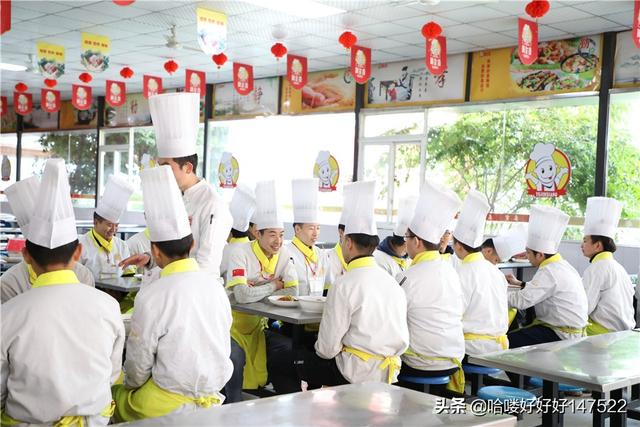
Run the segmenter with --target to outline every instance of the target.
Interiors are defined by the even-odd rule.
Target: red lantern
[[[119,6],[127,6],[135,2],[135,0],[113,0],[113,3]]]
[[[528,15],[535,19],[543,17],[550,9],[550,5],[548,0],[533,0],[525,6],[525,10]]]
[[[14,86],[17,92],[25,92],[28,90],[28,86],[22,82],[20,82]]]
[[[287,52],[287,49],[282,43],[278,42],[271,47],[271,51],[272,53],[276,58],[278,60],[284,56]]]
[[[45,79],[44,82],[47,87],[52,88],[56,86],[57,84],[57,80],[53,79]]]
[[[179,68],[178,64],[174,61],[172,60],[170,60],[166,62],[165,61],[164,66],[165,70],[170,74],[172,74]]]
[[[430,21],[422,27],[421,34],[427,39],[432,39],[437,37],[441,35],[442,31],[442,29],[440,25],[435,22],[431,21]]]
[[[213,55],[212,58],[213,62],[216,64],[218,69],[219,69],[226,63],[228,58],[227,57],[224,53],[220,53],[220,54]]]
[[[79,75],[79,80],[85,83],[88,83],[92,81],[92,75],[86,72],[84,72]]]
[[[129,67],[123,67],[120,72],[120,74],[123,78],[127,79],[131,78],[134,74],[134,71]]]
[[[357,37],[351,32],[349,31],[345,31],[340,35],[339,40],[340,44],[342,44],[346,49],[350,49],[357,41]]]

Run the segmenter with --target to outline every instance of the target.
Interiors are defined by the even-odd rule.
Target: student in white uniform
[[[229,206],[231,214],[233,218],[233,224],[225,246],[223,252],[222,260],[220,270],[222,277],[226,278],[227,266],[230,254],[237,245],[241,243],[246,243],[250,241],[249,234],[250,221],[255,211],[255,195],[252,189],[247,186],[242,184],[238,184],[233,195]]]
[[[371,381],[390,383],[396,382],[401,363],[400,357],[408,347],[409,339],[406,317],[407,313],[405,296],[395,280],[378,265],[372,255],[379,241],[374,217],[375,181],[351,183],[353,191],[345,206],[348,213],[345,223],[345,234],[341,242],[343,253],[348,264],[346,273],[337,280],[329,291],[322,317],[318,339],[315,345],[316,352],[306,352],[304,359],[304,377],[311,389],[324,385],[333,385]]]
[[[296,296],[298,292],[298,279],[292,257],[287,248],[283,246],[284,227],[276,195],[275,183],[271,181],[262,181],[256,185],[256,224],[259,230],[257,239],[252,242],[239,244],[230,256],[227,271],[227,290],[231,293],[230,298],[234,301],[241,304],[260,301],[271,295],[289,295]],[[245,360],[243,374],[243,389],[256,389],[267,384],[268,379],[272,382],[277,393],[288,393],[301,390],[293,364],[291,341],[285,337],[265,329],[264,317],[233,311],[233,324],[230,335],[245,352]],[[234,359],[234,370],[243,365]]]
[[[191,411],[221,404],[225,397],[219,392],[230,377],[233,369],[230,359],[230,331],[232,319],[229,302],[223,287],[211,285],[215,278],[211,272],[199,268],[198,263],[188,256],[194,243],[188,218],[177,183],[168,165],[142,170],[141,177],[146,219],[149,227],[152,253],[156,264],[162,269],[159,278],[150,286],[142,288],[137,295],[131,322],[131,330],[127,340],[124,383],[113,386],[113,396],[116,403],[115,421],[121,422],[162,416],[171,413]]]
[[[508,349],[508,342],[506,334],[508,329],[508,315],[507,290],[508,284],[503,273],[499,271],[497,267],[485,259],[481,250],[481,245],[483,241],[486,217],[490,210],[490,206],[485,195],[472,189],[468,194],[464,202],[453,236],[455,254],[461,261],[456,270],[459,276],[462,289],[465,309],[463,317],[463,327],[465,339],[465,353],[472,356]]]
[[[401,374],[411,376],[452,376],[451,387],[454,391],[462,392],[464,388],[464,374],[460,366],[465,353],[465,345],[462,320],[464,310],[462,290],[458,276],[450,262],[444,259],[439,252],[439,241],[461,205],[459,197],[450,190],[425,181],[420,195],[414,216],[406,233],[407,248],[413,263],[400,279],[399,284],[406,295],[407,305],[407,317],[410,336],[410,346],[402,357],[403,364]]]
[[[495,265],[509,261],[515,255],[525,252],[526,248],[526,231],[522,228],[516,227],[503,234],[485,240],[482,245],[482,253],[486,260]]]
[[[599,197],[589,197],[587,201],[584,229],[584,236],[581,248],[584,255],[590,259],[590,265],[585,271],[582,279],[587,296],[588,306],[589,324],[587,328],[587,334],[592,335],[632,329],[635,325],[633,302],[634,291],[628,272],[612,257],[617,248],[614,239],[616,230],[622,210],[622,204],[613,198]]]
[[[329,278],[330,283],[334,282],[346,272],[347,263],[345,262],[340,243],[344,236],[345,225],[346,217],[348,213],[346,209],[346,201],[350,196],[352,182],[351,183],[343,185],[343,206],[338,225],[338,235],[339,239],[334,248],[325,250],[326,256],[328,258]]]
[[[150,254],[151,250],[151,244],[149,234],[149,229],[145,228],[144,230],[137,233],[132,236],[125,241],[129,249],[130,255],[146,254],[144,253]]]
[[[537,318],[530,326],[524,327],[508,334],[510,348],[516,348],[528,345],[584,337],[584,330],[587,325],[588,309],[586,294],[579,273],[557,252],[570,217],[557,208],[534,205],[530,210],[527,242],[526,247],[527,258],[538,270],[530,282],[521,282],[516,279],[509,279],[510,283],[520,285],[523,290],[507,292],[510,307],[524,309],[534,306]]]
[[[292,181],[292,191],[294,218],[294,236],[292,242],[288,244],[287,248],[293,259],[298,278],[298,295],[322,295],[324,290],[330,288],[330,280],[328,264],[328,260],[323,253],[315,244],[320,233],[320,225],[318,219],[318,179],[297,179]]]
[[[374,252],[373,255],[379,265],[390,274],[394,278],[407,269],[411,261],[408,256],[406,244],[404,237],[409,223],[412,218],[417,200],[417,197],[407,197],[400,199],[397,222],[392,235],[382,240]]]
[[[63,159],[49,159],[46,164],[37,198],[38,209],[33,210],[26,236],[27,240],[23,255],[27,263],[31,265],[37,277],[30,290],[19,295],[2,305],[0,369],[0,398],[3,426],[20,423],[73,425],[106,425],[113,411],[110,386],[120,375],[125,332],[117,302],[107,294],[91,287],[81,285],[73,270],[82,250],[78,238],[66,171]]]

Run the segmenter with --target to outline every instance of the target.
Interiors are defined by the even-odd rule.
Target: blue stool
[[[429,393],[431,385],[442,385],[449,384],[450,380],[449,376],[424,377],[418,376],[399,376],[398,379],[399,381],[409,383],[418,384],[422,385],[423,392]]]
[[[494,402],[502,405],[509,402],[523,402],[523,406],[535,404],[537,398],[535,395],[529,392],[518,388],[505,386],[487,386],[481,388],[478,392],[477,396],[481,399]],[[522,420],[522,413],[518,413],[517,416],[518,420]]]
[[[579,387],[565,384],[558,384],[558,392],[583,393],[584,389]],[[543,384],[543,380],[538,377],[531,377],[528,384],[536,388],[542,388]]]
[[[471,383],[471,395],[477,395],[478,391],[483,385],[483,380],[485,375],[494,375],[499,373],[502,371],[500,369],[487,367],[471,364],[462,364],[463,370],[466,376],[470,377]]]

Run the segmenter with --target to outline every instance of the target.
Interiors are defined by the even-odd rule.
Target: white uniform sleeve
[[[137,388],[143,385],[150,377],[158,346],[162,326],[158,321],[157,317],[152,315],[152,307],[144,303],[142,291],[137,294],[135,309],[132,316],[130,334],[126,344],[127,356],[124,364],[125,374],[124,384],[130,388]]]
[[[604,277],[600,274],[600,272],[592,268],[588,268],[585,272],[582,279],[586,294],[587,298],[588,306],[588,313],[589,315],[594,311],[597,306],[600,299],[601,287],[603,283]]]
[[[542,271],[538,271],[531,281],[526,284],[525,288],[519,291],[513,291],[508,293],[509,306],[515,308],[522,309],[526,309],[533,306],[546,299],[552,294],[555,287],[555,284],[551,275]]]
[[[257,302],[268,296],[273,295],[276,288],[276,285],[272,283],[268,283],[260,286],[252,286],[244,284],[241,284],[233,286],[233,293],[235,298],[238,303],[248,303]]]
[[[281,279],[284,283],[284,288],[277,291],[273,292],[274,295],[287,295],[298,296],[298,277],[296,269],[294,264],[291,258],[289,258],[283,272]],[[288,255],[286,252],[282,255]]]
[[[95,280],[93,275],[89,269],[79,262],[77,262],[74,267],[74,271],[78,278],[81,283],[95,288]]]
[[[342,288],[346,285],[339,282],[333,285],[327,297],[326,306],[322,316],[318,338],[315,344],[316,353],[321,357],[325,359],[331,359],[337,356],[341,352],[343,345],[342,340],[349,329],[351,318],[351,309],[345,295],[343,295]]]
[[[7,395],[7,381],[9,373],[8,358],[7,350],[3,344],[2,349],[0,356],[0,409],[4,409]]]
[[[20,289],[19,278],[18,280],[17,272],[19,268],[25,268],[21,263],[13,266],[2,275],[0,282],[0,299],[2,304],[8,301],[12,298],[18,295],[18,289]]]
[[[119,307],[116,306],[115,314],[117,315],[116,328],[116,338],[111,356],[112,368],[111,384],[113,384],[119,377],[122,370],[122,358],[126,335],[122,318],[119,311]]]

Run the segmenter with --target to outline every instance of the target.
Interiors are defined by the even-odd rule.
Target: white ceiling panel
[[[64,2],[44,1],[20,1],[18,2],[14,2],[16,6],[26,9],[28,9],[47,14],[55,13],[70,9],[76,6],[80,5],[76,2]]]
[[[364,15],[371,17],[379,21],[391,21],[396,22],[403,19],[414,17],[421,14],[415,10],[400,6],[393,6],[391,2],[387,2],[382,4],[359,10],[358,13]]]
[[[492,9],[482,6],[473,6],[468,8],[452,10],[440,13],[437,15],[460,22],[476,22],[478,21],[492,19],[496,17],[507,16],[510,14],[500,10]]]
[[[25,20],[32,19],[46,15],[46,12],[31,9],[27,9],[19,7],[22,3],[13,3],[11,12],[12,16],[12,20],[14,24],[20,21]]]
[[[551,24],[567,22],[572,21],[578,19],[588,18],[592,16],[592,15],[588,13],[572,7],[561,7],[557,8],[552,8],[552,10],[543,17],[539,19],[539,22],[543,24]]]
[[[472,43],[463,42],[458,40],[447,40],[447,51],[450,53],[458,53],[465,52],[477,49],[478,46]],[[423,49],[423,55],[427,54]]]
[[[596,1],[584,2],[579,5],[573,6],[582,11],[590,13],[594,15],[599,16],[607,14],[611,14],[621,12],[628,12],[631,1],[615,1],[609,0],[607,1]],[[631,20],[631,16],[629,14],[629,24]]]
[[[487,34],[491,33],[491,31],[486,29],[481,28],[468,24],[456,25],[458,26],[447,27],[443,29],[443,35],[447,37],[458,39],[462,37],[474,36],[478,35]]]
[[[505,34],[495,33],[490,33],[490,34],[462,37],[457,40],[467,43],[474,44],[480,46],[492,48],[493,47],[499,47],[508,46],[512,45],[517,44],[517,36],[509,36]]]
[[[373,49],[386,49],[398,47],[405,46],[405,43],[400,41],[389,38],[383,37],[371,38],[373,39],[362,40],[360,44],[366,47],[369,47]]]
[[[404,19],[397,20],[393,20],[393,22],[399,25],[406,27],[415,31],[420,32],[422,28],[426,23],[430,21],[434,21],[443,27],[447,27],[460,24],[460,22],[445,18],[433,15],[419,15]]]
[[[496,10],[507,13],[510,15],[515,16],[519,15],[525,18],[525,7],[529,1],[527,0],[524,1],[520,0],[499,0],[501,1],[486,3],[486,7],[493,10]],[[555,2],[551,2],[551,7],[554,7]]]
[[[621,25],[626,27],[629,29],[631,28],[632,24],[631,14],[627,11],[628,12],[624,12],[612,14],[607,14],[603,16],[603,18]]]
[[[595,32],[606,31],[620,25],[599,17],[591,17],[593,18],[580,19],[562,23],[561,25],[552,25],[555,27],[563,30],[569,32],[582,35],[586,35]]]
[[[406,45],[398,47],[393,48],[391,51],[394,53],[403,57],[414,58],[418,58],[425,55],[425,49],[426,49],[424,45],[421,46],[417,45]]]
[[[418,2],[407,2],[410,3],[408,7],[415,9],[424,13],[434,13],[439,14],[442,12],[465,8],[473,7],[478,5],[479,1],[466,1],[450,0],[441,1],[436,5],[431,5],[421,4]]]
[[[389,22],[379,22],[381,23],[370,25],[360,26],[354,27],[356,35],[358,35],[358,31],[363,31],[363,32],[377,35],[382,36],[390,36],[396,34],[403,34],[412,29],[406,27]]]
[[[507,16],[509,17],[504,17],[475,22],[474,26],[488,30],[494,32],[502,32],[512,30],[517,33],[518,27],[518,20],[516,16]]]
[[[119,6],[111,2],[96,2],[96,3],[84,6],[78,9],[92,14],[113,16],[119,19],[133,18],[142,15],[153,13],[150,11],[142,8],[134,7],[141,1],[137,1],[134,5],[126,7]]]
[[[133,5],[125,7],[133,7],[142,9],[150,11],[163,11],[163,10],[175,8],[176,6],[180,6],[180,3],[189,3],[188,0],[174,0],[170,1],[152,0],[137,0]]]
[[[80,22],[84,21],[93,24],[103,24],[111,22],[117,21],[122,18],[115,17],[109,14],[93,12],[93,11],[88,12],[86,9],[78,8],[74,8],[63,11],[57,13],[52,16],[57,17],[61,17],[67,19],[75,20]]]

